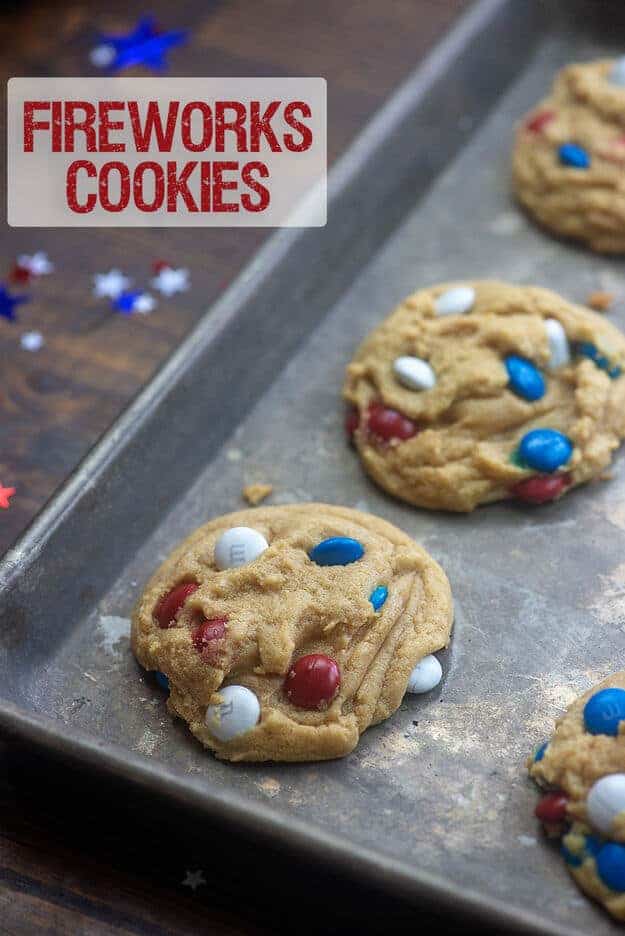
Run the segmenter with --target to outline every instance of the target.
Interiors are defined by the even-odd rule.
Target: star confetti
[[[184,879],[181,885],[189,887],[194,891],[200,886],[207,885],[202,870],[198,870],[194,871],[186,870]]]
[[[50,261],[45,252],[39,251],[32,255],[23,254],[18,256],[17,260],[16,269],[24,270],[31,276],[37,277],[50,274],[54,271],[54,266]]]
[[[116,269],[112,269],[108,273],[102,274],[96,274],[94,277],[94,287],[93,292],[96,297],[101,298],[109,298],[114,300],[124,292],[130,285],[132,280]]]
[[[123,292],[112,300],[112,309],[125,315],[131,315],[138,312],[142,314],[147,314],[155,308],[156,302],[152,296],[141,291],[128,291]]]
[[[37,331],[23,333],[20,339],[21,348],[30,352],[35,352],[41,349],[45,342],[42,334]]]
[[[143,17],[134,29],[126,35],[113,36],[109,35],[101,35],[101,43],[91,51],[90,58],[93,65],[100,68],[108,68],[113,71],[117,71],[138,65],[144,65],[155,70],[163,70],[167,65],[166,54],[168,50],[185,42],[187,38],[187,32],[182,30],[163,32],[158,31],[152,17]]]
[[[189,280],[189,271],[183,268],[175,269],[165,264],[160,263],[154,265],[157,275],[151,282],[152,287],[168,297],[172,297],[175,293],[188,290],[190,285]]]
[[[14,487],[9,487],[5,488],[0,483],[0,509],[8,509],[10,506],[10,498],[15,494],[16,490]]]
[[[17,296],[10,293],[4,285],[0,284],[0,317],[4,317],[10,321],[15,321],[17,317],[16,315],[15,308],[20,305],[29,301],[30,297],[26,295],[21,295]]]

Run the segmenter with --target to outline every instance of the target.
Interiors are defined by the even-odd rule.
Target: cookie
[[[148,583],[132,619],[132,648],[141,665],[167,678],[170,711],[187,722],[192,733],[220,758],[236,761],[301,761],[341,757],[352,751],[365,728],[389,717],[398,707],[411,679],[413,691],[428,691],[440,678],[440,664],[430,655],[448,644],[452,621],[452,602],[448,579],[434,560],[407,535],[383,520],[346,508],[321,503],[249,509],[221,517],[199,528],[174,551]]]
[[[602,475],[625,432],[625,336],[601,316],[568,302],[550,290],[488,281],[440,285],[409,295],[361,344],[347,370],[344,395],[349,405],[346,428],[368,474],[386,491],[411,504],[432,509],[472,511],[477,505],[509,498],[538,505],[555,499],[575,486]]]
[[[540,746],[528,762],[529,774],[545,792],[536,809],[536,815],[543,823],[548,834],[562,839],[561,851],[568,868],[581,889],[600,903],[617,919],[625,921],[625,672],[619,672],[577,699],[558,722],[553,736],[549,742]]]
[[[519,201],[540,223],[557,234],[583,242],[595,251],[610,253],[625,253],[625,63],[623,59],[570,65],[559,72],[550,94],[524,119],[517,132],[513,154],[513,185]]]

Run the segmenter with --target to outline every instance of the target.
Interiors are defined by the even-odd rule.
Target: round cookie
[[[146,586],[132,619],[132,648],[141,665],[168,677],[170,710],[187,722],[192,733],[222,759],[296,761],[336,758],[351,752],[365,728],[386,719],[398,708],[416,664],[448,644],[452,621],[452,602],[448,579],[434,560],[408,536],[384,520],[346,508],[318,503],[244,510],[211,521],[194,532],[165,561]]]
[[[549,742],[540,746],[528,762],[530,775],[540,787],[546,791],[536,808],[536,816],[542,821],[548,835],[562,838],[561,851],[570,872],[582,890],[600,903],[617,919],[625,921],[625,672],[619,672],[577,699],[557,723],[554,734]]]
[[[576,485],[602,475],[625,432],[625,336],[602,317],[543,288],[514,286],[497,281],[480,281],[463,284],[445,284],[418,291],[403,301],[361,344],[347,369],[344,396],[348,403],[347,430],[369,475],[386,491],[416,506],[455,511],[470,511],[480,504],[510,498],[536,504],[553,500]]]
[[[625,59],[569,65],[558,73],[551,92],[524,120],[517,131],[513,155],[513,184],[518,199],[541,224],[558,234],[581,241],[596,251],[610,253],[625,253]]]

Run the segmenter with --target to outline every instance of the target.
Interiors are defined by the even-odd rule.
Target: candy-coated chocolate
[[[436,375],[430,364],[426,361],[420,358],[411,356],[402,356],[395,359],[393,366],[394,373],[399,382],[408,389],[419,391],[432,389],[436,384]]]
[[[621,813],[625,812],[625,773],[606,775],[595,782],[588,793],[586,806],[588,817],[592,826],[607,836],[611,833],[613,820]]]
[[[543,759],[548,746],[548,742],[544,742],[539,746],[534,753],[534,762],[537,763]]]
[[[340,670],[335,660],[323,654],[315,653],[300,657],[290,669],[284,683],[284,692],[291,703],[299,708],[310,709],[325,709],[335,696],[340,686]]]
[[[618,58],[612,67],[612,68],[609,74],[609,82],[618,86],[625,87],[625,57]]]
[[[625,891],[625,846],[615,842],[609,842],[604,844],[596,856],[595,860],[598,874],[603,883],[611,889],[617,892],[621,892]]]
[[[570,473],[563,473],[558,475],[540,476],[535,476],[519,482],[511,488],[512,495],[525,503],[537,505],[547,503],[558,498],[572,481]]]
[[[393,440],[400,440],[404,441],[416,435],[418,431],[417,425],[411,420],[396,410],[379,403],[371,403],[367,412],[367,428],[370,434],[387,443]]]
[[[219,571],[238,567],[248,564],[258,558],[268,547],[267,541],[261,533],[249,527],[235,527],[227,530],[216,540],[214,553],[215,562]]]
[[[177,619],[179,613],[189,596],[195,592],[198,587],[197,583],[187,582],[176,586],[161,598],[154,611],[154,615],[160,627],[164,629],[175,626]]]
[[[388,588],[385,586],[377,586],[372,592],[369,599],[373,607],[376,612],[383,606],[387,599],[388,595]]]
[[[573,450],[573,444],[567,436],[557,430],[545,428],[531,430],[523,436],[519,449],[520,458],[524,464],[538,471],[546,473],[552,473],[569,461]]]
[[[347,565],[357,561],[364,555],[364,549],[361,543],[354,539],[347,537],[335,536],[322,541],[309,551],[309,558],[318,565],[324,566]]]
[[[582,147],[574,143],[565,143],[560,146],[558,152],[559,159],[562,165],[577,169],[586,169],[590,167],[591,161],[589,153]]]
[[[515,355],[510,355],[504,360],[509,379],[509,388],[519,396],[529,401],[535,401],[543,397],[545,393],[545,380],[538,368],[530,361],[525,358]]]
[[[593,695],[586,703],[584,709],[584,719],[586,730],[592,734],[597,735],[601,734],[614,736],[618,734],[620,723],[625,720],[625,690],[617,687],[610,687],[601,690]]]
[[[168,677],[163,672],[159,671],[154,671],[155,680],[161,689],[167,692],[171,691]]]
[[[260,716],[260,705],[257,697],[251,690],[246,687],[238,685],[229,685],[218,690],[222,701],[218,704],[208,706],[205,717],[205,722],[210,732],[220,741],[227,742],[249,731],[258,723]]]
[[[197,651],[201,653],[206,650],[214,646],[214,642],[221,639],[225,636],[226,630],[227,618],[223,617],[205,620],[196,627],[192,634],[192,641]]]
[[[535,114],[528,119],[525,124],[525,129],[532,133],[540,133],[545,127],[549,123],[555,118],[555,112],[552,110],[544,110]]]
[[[550,356],[549,361],[547,366],[551,371],[570,363],[570,344],[563,326],[557,319],[551,318],[546,318],[544,322],[549,344]]]
[[[427,655],[414,667],[409,677],[406,692],[413,694],[420,694],[429,692],[439,684],[442,678],[442,668],[440,663],[436,656],[432,655]]]
[[[437,315],[441,316],[455,314],[466,314],[474,307],[476,295],[473,287],[465,286],[458,286],[450,289],[444,292],[435,299],[434,304]]]
[[[544,795],[537,804],[535,810],[535,815],[541,822],[548,823],[560,823],[566,818],[566,814],[568,801],[568,797],[560,792],[552,792]]]

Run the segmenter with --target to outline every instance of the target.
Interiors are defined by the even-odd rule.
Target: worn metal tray
[[[612,54],[623,12],[616,3],[560,4],[527,0],[484,0],[475,5],[362,134],[331,174],[329,224],[325,230],[279,231],[108,433],[0,566],[0,727],[5,733],[129,780],[338,869],[350,870],[397,893],[487,918],[503,931],[603,934],[614,931],[608,919],[577,893],[555,851],[540,838],[532,814],[536,794],[524,774],[523,759],[569,700],[625,660],[625,475],[619,458],[611,481],[574,492],[558,503],[536,511],[500,503],[463,517],[419,511],[391,500],[370,484],[344,442],[339,396],[344,366],[357,342],[404,294],[421,284],[464,277],[492,276],[550,286],[579,301],[600,285],[621,297],[613,317],[625,327],[624,262],[597,257],[546,237],[519,214],[509,196],[508,161],[512,124],[541,95],[558,67],[570,60]],[[145,579],[178,540],[207,518],[239,507],[241,486],[254,479],[273,482],[276,503],[317,499],[367,509],[399,525],[427,547],[449,573],[457,606],[455,633],[441,690],[423,699],[408,697],[394,718],[366,733],[356,752],[339,762],[304,765],[227,766],[210,757],[167,713],[159,690],[139,671],[128,649],[128,616]]]

